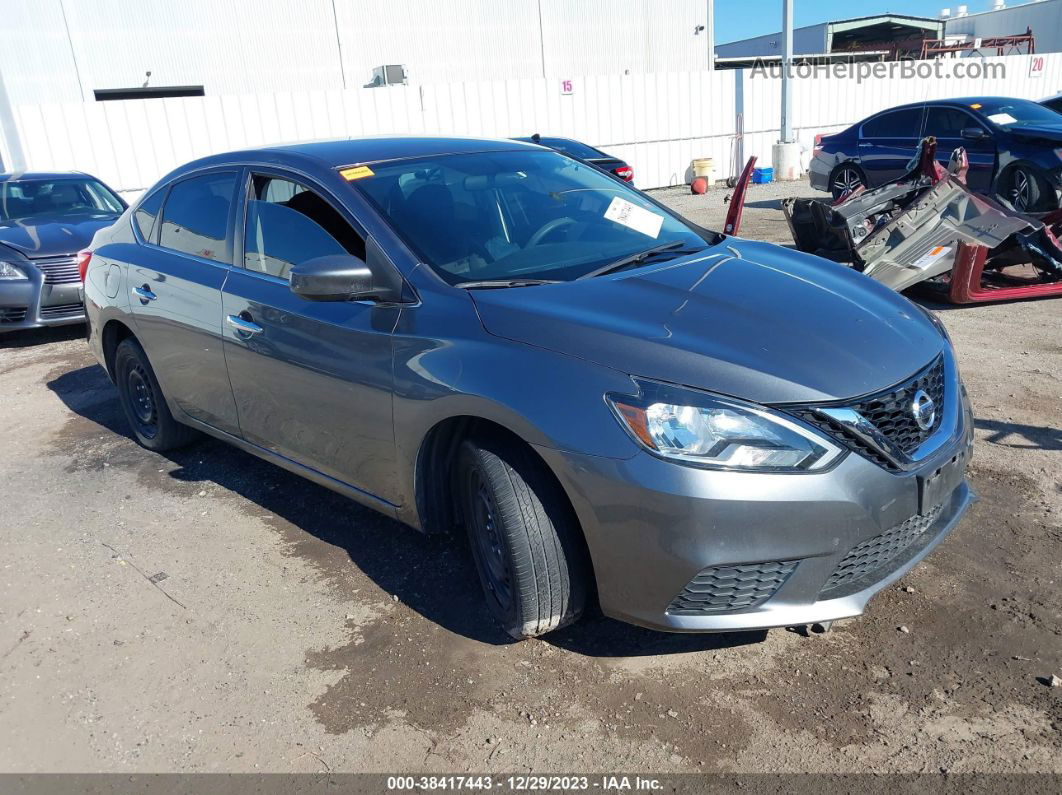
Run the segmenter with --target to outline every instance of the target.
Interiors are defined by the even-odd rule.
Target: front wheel
[[[1017,166],[1010,171],[1005,181],[1004,196],[1018,212],[1041,212],[1054,209],[1054,194],[1050,187],[1041,176],[1025,166]]]
[[[169,410],[163,394],[143,348],[136,340],[129,338],[119,343],[114,355],[114,372],[121,405],[138,442],[147,449],[162,452],[186,445],[198,437],[197,431],[176,421]]]
[[[531,453],[518,444],[492,440],[475,440],[462,443],[456,475],[459,505],[489,609],[509,634],[518,639],[538,636],[578,620],[584,607],[587,575],[574,518],[558,488]]]

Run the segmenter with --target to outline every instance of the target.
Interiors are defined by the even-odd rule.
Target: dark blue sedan
[[[910,104],[886,110],[855,124],[840,133],[819,137],[809,171],[812,188],[831,192],[835,198],[861,185],[873,188],[904,175],[924,136],[935,136],[938,141],[937,158],[945,165],[952,151],[960,145],[967,150],[970,166],[967,183],[974,191],[1002,198],[1022,212],[1046,211],[1058,207],[1062,180],[1062,115],[1032,101],[997,97],[971,97]]]
[[[127,207],[117,193],[92,176],[82,173],[22,173],[0,175],[0,333],[19,329],[84,322],[85,316],[80,291],[82,280],[77,258],[78,252],[87,247],[98,230],[112,224]]]

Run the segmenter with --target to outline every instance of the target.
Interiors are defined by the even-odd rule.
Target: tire
[[[839,199],[847,190],[853,190],[861,185],[866,186],[867,182],[865,175],[859,167],[849,163],[842,163],[836,167],[830,176],[829,186],[831,194],[834,200]]]
[[[142,347],[135,339],[127,338],[117,346],[114,356],[115,381],[118,389],[120,402],[137,442],[149,450],[161,452],[185,446],[199,437],[199,432],[178,422],[173,418],[158,382]]]
[[[1048,211],[1054,208],[1053,202],[1054,193],[1041,176],[1031,169],[1024,166],[1016,166],[1008,172],[1004,184],[1004,193],[1003,198],[1016,210],[1023,213]]]
[[[587,566],[575,519],[559,489],[530,451],[520,445],[498,440],[466,440],[460,448],[456,476],[458,507],[467,532],[488,607],[507,633],[517,639],[536,637],[576,621],[582,613],[586,599]]]

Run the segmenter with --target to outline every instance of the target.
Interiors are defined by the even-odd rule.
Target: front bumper
[[[0,333],[25,329],[65,325],[85,322],[85,312],[80,283],[51,284],[46,281],[44,274],[28,267],[28,279],[14,281],[0,280]]]
[[[539,449],[568,492],[584,530],[594,568],[601,608],[606,615],[646,627],[674,632],[713,632],[758,629],[825,622],[859,615],[873,595],[899,578],[934,548],[955,526],[975,497],[964,479],[972,444],[972,422],[964,409],[957,432],[914,471],[893,474],[853,452],[830,471],[819,474],[755,474],[704,470],[673,464],[643,452],[626,461]],[[920,479],[944,467],[951,478],[946,491],[935,491],[935,505],[920,506]],[[868,549],[878,555],[887,541],[895,546],[840,587],[826,588]],[[749,606],[692,612],[683,608],[692,589],[695,599],[716,599]]]

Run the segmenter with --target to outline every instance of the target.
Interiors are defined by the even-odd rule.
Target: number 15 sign
[[[564,79],[560,81],[561,89],[561,95],[572,95],[574,92],[573,80],[569,79]]]

